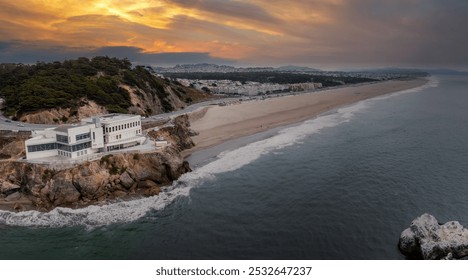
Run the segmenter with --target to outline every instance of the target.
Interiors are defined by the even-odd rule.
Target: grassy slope
[[[105,57],[96,57],[92,59],[82,58],[62,62],[44,63],[38,63],[34,65],[10,64],[0,64],[0,95],[4,100],[4,113],[16,119],[29,113],[52,109],[65,108],[73,112],[87,100],[91,100],[104,107],[110,112],[126,113],[132,104],[130,94],[123,86],[124,85],[146,93],[159,101],[161,108],[154,108],[153,112],[161,111],[166,112],[173,111],[175,107],[167,92],[169,86],[181,102],[189,103],[202,99],[206,99],[207,95],[193,89],[187,88],[164,79],[159,78],[152,74],[150,69],[141,66],[133,67],[127,59],[121,59]]]

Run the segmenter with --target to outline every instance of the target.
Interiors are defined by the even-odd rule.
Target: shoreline
[[[205,107],[189,114],[191,128],[199,134],[192,137],[196,146],[183,152],[184,158],[188,158],[194,153],[209,149],[230,141],[268,131],[272,129],[295,124],[315,118],[324,113],[371,98],[394,93],[419,87],[430,81],[424,77],[410,80],[395,80],[359,85],[351,85],[347,87],[342,87],[279,97],[270,99],[238,103],[227,106],[215,106]]]

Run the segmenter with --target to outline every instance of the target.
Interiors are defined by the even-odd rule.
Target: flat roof
[[[71,128],[78,126],[76,125],[61,125],[59,126],[54,129],[55,131],[64,132],[68,132],[68,129]]]

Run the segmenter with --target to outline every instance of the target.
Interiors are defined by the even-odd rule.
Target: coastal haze
[[[31,191],[30,181],[50,186],[61,169],[37,177],[5,176],[0,183],[0,259],[360,259],[406,259],[398,248],[400,234],[417,217],[428,212],[444,223],[453,220],[468,226],[466,199],[467,168],[468,78],[467,1],[412,1],[324,0],[302,1],[258,0],[64,1],[0,1],[0,76],[9,78],[0,81],[3,109],[0,118],[0,129],[4,134],[27,133],[68,123],[76,126],[83,108],[93,107],[96,113],[131,113],[140,115],[145,134],[164,144],[152,153],[159,166],[138,166],[142,155],[125,154],[124,164],[129,162],[146,177],[144,185],[128,166],[112,166],[112,152],[94,163],[82,162],[79,177],[72,167],[65,183],[78,199],[69,205],[59,203],[43,193],[57,187]],[[88,175],[87,164],[109,177],[109,184],[104,184],[106,195],[83,201],[84,193],[74,180]],[[36,102],[22,103],[16,96],[41,97],[35,88],[43,89],[45,104],[56,104],[58,96],[68,103],[53,108],[37,106]],[[2,159],[0,169],[7,170],[28,164],[25,157]],[[135,187],[150,184],[154,191],[135,194]],[[24,208],[11,198],[12,194],[27,199]],[[36,197],[42,198],[46,208],[33,208]],[[97,90],[92,94],[82,93],[81,86]],[[67,87],[55,86],[53,81],[66,81]],[[124,173],[129,187],[122,188]],[[123,65],[109,70],[109,63]],[[421,252],[407,257],[422,258]]]

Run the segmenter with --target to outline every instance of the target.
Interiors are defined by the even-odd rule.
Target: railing
[[[31,131],[20,131],[4,130],[0,130],[0,135],[3,136],[12,136],[10,137],[17,136],[22,136],[27,137],[31,136]]]

